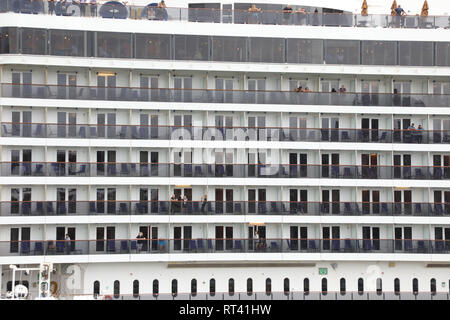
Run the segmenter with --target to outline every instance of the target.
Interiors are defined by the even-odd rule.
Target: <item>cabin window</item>
[[[120,296],[120,283],[117,279],[115,282],[114,280],[114,287],[113,285],[114,291],[114,298],[118,299]]]
[[[304,294],[308,295],[310,290],[309,280],[308,278],[304,278],[303,284],[304,286]]]
[[[98,296],[100,293],[100,282],[98,281],[94,281],[93,287],[93,291],[94,297]]]
[[[394,293],[397,295],[401,294],[400,293],[400,280],[397,278],[395,278],[394,281]]]
[[[377,278],[376,283],[376,291],[378,295],[381,295],[382,293],[382,280],[381,278]]]
[[[133,283],[133,297],[136,298],[139,296],[139,282],[138,280],[134,280]]]
[[[430,290],[432,295],[435,295],[436,293],[436,279],[434,278],[433,277],[430,281]]]
[[[172,295],[175,296],[178,294],[178,283],[176,279],[173,279],[172,282]]]
[[[266,291],[266,295],[270,295],[272,290],[271,285],[271,280],[272,279],[268,278],[267,277],[265,285]]]
[[[194,296],[198,295],[197,294],[197,281],[196,279],[192,279],[191,282],[191,294]]]
[[[325,295],[327,294],[327,280],[326,278],[322,278],[322,294]]]
[[[290,282],[289,278],[285,278],[284,281],[284,293],[285,295],[289,295],[290,291]]]
[[[159,282],[156,278],[153,282],[153,295],[156,296],[159,294]]]
[[[234,295],[235,290],[234,289],[234,279],[232,278],[230,278],[228,284],[228,289],[229,295]]]
[[[362,295],[364,292],[364,282],[362,278],[359,278],[358,281],[358,294]]]
[[[215,295],[216,291],[216,282],[214,278],[212,279],[210,279],[210,295],[213,296]]]
[[[247,281],[247,295],[252,295],[253,293],[253,282],[251,278],[248,278]]]
[[[413,294],[417,295],[418,293],[418,279],[416,278],[414,278],[412,282],[412,286]]]
[[[345,278],[341,278],[340,281],[340,292],[342,295],[346,294],[346,282]]]

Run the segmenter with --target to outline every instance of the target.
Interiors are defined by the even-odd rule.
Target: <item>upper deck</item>
[[[0,12],[12,12],[16,13],[52,15],[68,17],[97,17],[111,19],[151,20],[168,21],[203,22],[226,24],[294,25],[337,27],[355,27],[410,28],[419,29],[450,28],[450,18],[446,15],[425,16],[417,14],[409,14],[405,17],[393,16],[389,13],[389,7],[386,7],[386,14],[370,14],[354,13],[344,10],[321,7],[327,1],[315,1],[313,6],[297,5],[289,6],[293,11],[285,10],[288,5],[279,3],[230,3],[200,3],[183,4],[188,7],[173,7],[159,8],[157,3],[150,3],[146,5],[126,5],[128,2],[108,1],[102,3],[95,1],[76,2],[68,1],[20,0],[1,0],[0,5]],[[335,2],[328,5],[335,7]]]

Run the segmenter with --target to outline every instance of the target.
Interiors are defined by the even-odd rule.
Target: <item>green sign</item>
[[[319,268],[319,275],[327,275],[327,268]]]

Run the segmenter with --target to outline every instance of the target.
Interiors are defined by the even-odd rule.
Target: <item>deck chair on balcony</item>
[[[54,204],[50,201],[47,201],[47,205],[46,208],[47,214],[54,214],[53,205]]]
[[[81,128],[80,126],[79,133],[80,138],[86,138],[86,129],[83,125]]]
[[[348,131],[342,131],[341,140],[342,142],[349,141],[351,140],[349,136]]]
[[[270,244],[270,247],[271,251],[278,251],[279,249],[278,243],[274,241],[273,240]]]
[[[381,213],[384,214],[388,214],[388,208],[387,203],[382,203],[381,206]]]
[[[129,252],[128,244],[128,240],[122,240],[121,242],[120,249],[120,253],[127,252]]]
[[[44,213],[43,202],[39,201],[40,202],[36,202],[36,209],[37,215],[44,215]]]
[[[235,240],[235,245],[234,247],[235,251],[242,251],[242,244],[241,240]]]
[[[107,251],[110,252],[114,252],[116,251],[115,244],[115,240],[107,240]]]
[[[315,252],[316,250],[317,252],[316,244],[315,240],[309,240],[308,245],[309,243],[308,247],[309,251]]]
[[[192,251],[196,252],[197,251],[197,247],[196,242],[194,239],[191,239],[189,242],[189,250]]]
[[[127,204],[128,203],[125,203],[121,202],[119,206],[119,213],[122,214],[126,214],[128,213]]]
[[[420,203],[416,203],[414,207],[414,213],[417,214],[421,214],[422,212],[421,208],[421,204]]]
[[[35,242],[34,251],[34,255],[40,254],[41,255],[45,254],[44,253],[43,244],[43,242],[39,241],[40,242]]]
[[[197,239],[197,247],[199,251],[202,251],[203,249],[203,239]]]
[[[352,215],[350,214],[352,214],[351,205],[349,202],[345,202],[344,205],[344,214]]]
[[[30,252],[30,242],[28,241],[22,241],[20,247],[20,253],[23,254],[29,254]]]

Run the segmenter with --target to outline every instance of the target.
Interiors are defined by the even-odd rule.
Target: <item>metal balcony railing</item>
[[[83,177],[197,177],[219,177],[248,178],[252,177],[265,178],[319,178],[342,179],[398,179],[431,180],[450,180],[450,166],[390,166],[350,165],[274,164],[217,164],[169,163],[135,163],[97,162],[93,163],[81,162],[0,162],[0,168],[1,176],[50,176]]]
[[[180,89],[160,88],[156,89],[133,87],[106,87],[84,86],[71,86],[36,84],[22,84],[2,83],[2,97],[15,98],[56,99],[90,100],[125,101],[141,101],[166,102],[219,103],[260,104],[320,105],[357,106],[382,106],[405,107],[447,107],[450,103],[450,95],[436,94],[409,94],[392,93],[318,92],[272,91],[248,90],[225,90],[203,89]]]
[[[28,216],[89,215],[280,215],[361,216],[369,215],[380,216],[450,216],[450,203],[446,202],[425,203],[419,202],[356,202],[344,201],[340,202],[282,201],[194,201],[140,200],[136,201],[122,200],[103,200],[99,201],[0,201],[0,216]]]
[[[69,124],[45,123],[1,122],[1,137],[54,138],[100,139],[186,140],[221,141],[262,141],[297,142],[347,142],[370,143],[384,143],[445,144],[450,143],[450,130],[419,130],[375,129],[327,128],[259,127],[221,127],[162,125],[127,125]]]
[[[33,255],[66,255],[77,254],[81,255],[96,254],[153,254],[184,253],[188,254],[203,253],[315,253],[373,253],[378,254],[382,253],[435,254],[450,254],[450,240],[402,239],[299,239],[261,238],[260,240],[235,238],[231,239],[206,239],[200,238],[188,239],[150,239],[146,240],[130,239],[67,240],[0,241],[0,256]]]
[[[0,0],[0,12],[10,12],[28,14],[42,14],[62,16],[87,17],[97,17],[115,19],[127,19],[169,21],[178,21],[243,24],[291,25],[327,26],[342,27],[380,27],[403,28],[450,28],[449,16],[428,16],[424,17],[416,15],[402,17],[387,15],[365,15],[346,13],[323,13],[303,12],[298,9],[288,12],[283,11],[283,6],[279,5],[279,10],[261,10],[257,12],[251,12],[247,9],[241,10],[237,9],[233,10],[205,8],[158,8],[155,3],[144,7],[136,6],[126,6],[118,2],[110,2],[95,4],[72,2],[56,2],[49,5],[47,1],[37,0]]]

